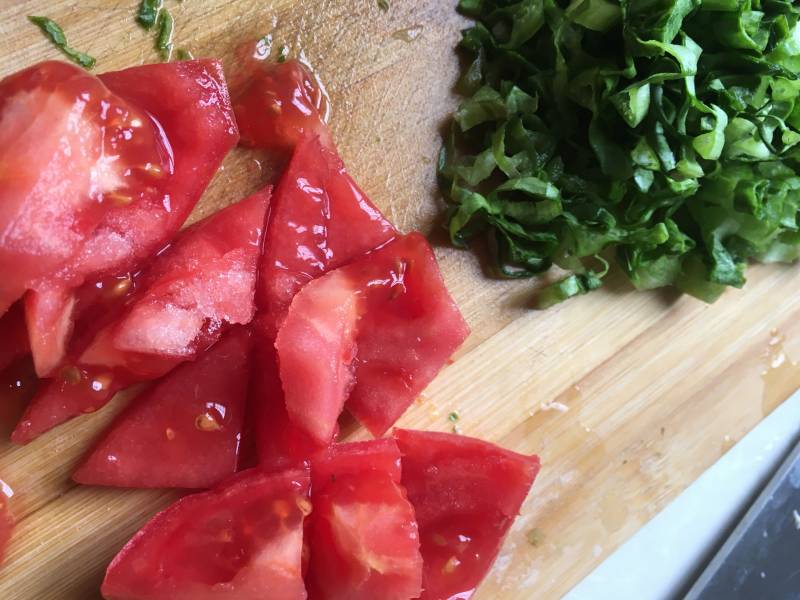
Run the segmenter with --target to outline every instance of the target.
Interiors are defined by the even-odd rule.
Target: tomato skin
[[[297,468],[308,464],[309,459],[324,448],[291,421],[287,415],[285,400],[278,371],[277,356],[274,346],[274,340],[264,333],[257,316],[253,326],[256,337],[254,363],[248,408],[248,413],[253,429],[259,468],[269,471],[277,471],[288,468]]]
[[[113,92],[96,77],[73,65],[51,61],[35,65],[0,81],[0,272],[4,273],[0,286],[0,314],[39,280],[49,280],[80,251],[82,246],[118,199],[132,200],[136,191],[148,185],[152,179],[146,172],[124,166],[152,165],[163,171],[167,166],[163,161],[168,145],[161,130],[154,126],[146,112]]]
[[[50,302],[26,302],[30,333],[38,375],[47,377],[63,359],[69,336],[73,296],[85,295],[76,286],[133,271],[175,235],[193,208],[226,154],[237,143],[238,135],[220,62],[212,59],[143,66],[101,75],[99,79],[116,95],[145,112],[147,125],[155,128],[162,139],[163,154],[161,165],[138,159],[139,164],[129,165],[134,172],[144,174],[138,181],[140,187],[131,194],[131,203],[110,205],[75,255],[52,276],[34,283],[35,291],[28,294],[50,296]],[[62,298],[62,313],[55,313],[52,298]],[[36,311],[37,307],[49,307],[50,311]]]
[[[307,472],[299,470],[270,475],[256,469],[241,472],[209,491],[184,497],[154,517],[130,540],[109,565],[101,590],[106,600],[261,600],[266,597],[276,600],[304,600],[306,596],[301,569],[303,520],[310,509],[308,498],[310,480]]]
[[[334,151],[323,146],[318,138],[305,140],[298,145],[276,188],[259,276],[257,303],[268,333],[274,337],[288,310],[294,295],[309,281],[356,258],[395,237],[397,232],[348,175],[341,160]]]
[[[307,533],[309,539],[310,561],[307,577],[310,597],[316,600],[371,600],[378,597],[384,600],[409,600],[418,596],[421,590],[422,560],[419,549],[419,537],[413,509],[400,482],[400,455],[396,443],[390,439],[346,444],[335,444],[312,460],[312,471],[314,510],[310,518]]]
[[[25,323],[23,307],[19,302],[10,308],[4,315],[0,316],[0,340],[2,340],[2,344],[0,344],[0,372],[4,371],[15,362],[29,353],[29,348],[27,331]]]
[[[280,63],[251,61],[250,78],[242,88],[234,94],[233,105],[241,135],[241,143],[246,146],[279,152],[290,153],[302,139],[318,136],[326,147],[335,148],[327,125],[328,101],[321,86],[308,67],[293,59]]]
[[[250,367],[251,335],[249,329],[240,327],[232,330],[210,349],[195,361],[182,364],[133,401],[104,433],[73,474],[73,480],[81,484],[145,488],[208,488],[236,472]]]
[[[402,482],[414,507],[419,528],[422,555],[424,560],[422,600],[468,599],[488,572],[498,553],[503,540],[527,495],[540,468],[539,457],[520,455],[484,441],[453,434],[395,429],[394,434],[402,455]]]
[[[133,293],[116,319],[98,331],[93,328],[81,336],[93,339],[80,344],[80,352],[74,363],[63,368],[34,397],[12,435],[15,443],[25,443],[53,427],[81,413],[95,411],[105,405],[117,391],[135,383],[161,377],[181,363],[192,359],[215,343],[229,326],[248,323],[253,317],[256,273],[270,193],[269,187],[185,229],[136,279]],[[99,379],[103,386],[94,385]]]

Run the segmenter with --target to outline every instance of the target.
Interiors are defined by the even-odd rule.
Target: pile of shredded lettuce
[[[786,0],[460,0],[459,10],[476,20],[460,42],[471,59],[458,85],[466,98],[458,109],[439,159],[440,181],[448,201],[449,233],[454,244],[465,247],[476,236],[487,236],[500,275],[515,278],[531,277],[557,265],[571,274],[541,291],[538,306],[545,307],[600,287],[612,255],[639,290],[671,286],[711,303],[729,286],[743,287],[747,261],[792,262],[800,258],[800,79],[800,5]]]

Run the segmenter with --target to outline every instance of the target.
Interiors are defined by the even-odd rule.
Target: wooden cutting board
[[[799,267],[752,267],[746,291],[730,291],[712,307],[671,293],[634,293],[622,276],[613,276],[603,290],[545,312],[530,309],[536,283],[489,280],[474,255],[448,247],[441,233],[434,172],[440,132],[457,99],[450,93],[460,65],[453,49],[466,22],[454,12],[455,0],[392,0],[386,12],[373,0],[185,0],[165,0],[176,16],[175,42],[201,56],[218,56],[233,68],[235,45],[272,32],[276,47],[287,43],[293,56],[303,52],[326,83],[333,103],[332,126],[345,161],[356,179],[401,230],[421,229],[431,234],[448,285],[474,331],[464,347],[401,422],[404,427],[452,430],[447,414],[457,410],[459,431],[542,457],[543,470],[492,571],[476,596],[479,600],[559,598],[655,514],[800,385],[800,271]],[[95,600],[106,563],[141,524],[177,495],[173,492],[87,488],[74,485],[68,475],[88,443],[125,403],[120,397],[100,413],[77,419],[22,448],[0,441],[0,475],[15,491],[11,504],[19,522],[5,567],[0,572],[0,598],[7,600]],[[156,60],[152,36],[134,25],[135,0],[0,0],[0,76],[59,54],[25,18],[42,13],[61,23],[73,45],[96,56],[98,73]],[[259,155],[239,150],[229,156],[192,218],[199,218],[249,193],[271,176]],[[0,401],[5,417],[1,433],[5,439],[18,397],[4,386]]]

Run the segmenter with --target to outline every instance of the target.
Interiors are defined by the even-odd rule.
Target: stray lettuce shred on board
[[[440,179],[449,202],[449,232],[454,245],[463,246],[477,236],[487,236],[500,274],[512,278],[532,277],[556,264],[572,274],[542,290],[538,306],[546,307],[599,287],[608,269],[606,248],[615,248],[617,261],[638,289],[672,286],[710,303],[728,286],[743,287],[748,258],[764,262],[793,262],[800,256],[798,213],[800,206],[800,24],[800,5],[787,0],[571,0],[460,0],[459,10],[476,20],[460,42],[472,60],[458,84],[466,99],[455,113],[453,126],[439,158]]]
[[[59,48],[64,55],[80,66],[86,69],[90,69],[94,67],[96,63],[95,58],[83,52],[76,50],[69,45],[65,34],[62,28],[50,18],[42,16],[28,16],[29,21],[38,26],[45,35],[55,46]]]

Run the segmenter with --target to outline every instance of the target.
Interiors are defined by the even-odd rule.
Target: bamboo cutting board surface
[[[454,12],[455,0],[392,0],[386,12],[373,0],[185,0],[165,0],[176,18],[175,43],[201,56],[218,56],[232,68],[236,44],[272,32],[276,48],[285,42],[296,56],[301,50],[326,83],[333,103],[332,127],[344,159],[355,178],[400,229],[431,233],[447,284],[474,331],[463,348],[400,423],[407,427],[450,430],[449,412],[459,412],[459,431],[542,457],[543,469],[492,571],[476,596],[477,600],[559,598],[655,514],[800,385],[800,267],[752,267],[745,291],[730,291],[713,307],[669,293],[635,293],[619,274],[602,290],[542,313],[531,309],[535,283],[488,280],[478,258],[447,246],[440,232],[434,169],[441,127],[457,101],[451,91],[459,70],[453,49],[466,22]],[[21,448],[0,441],[0,475],[16,492],[10,503],[19,523],[5,565],[0,572],[0,598],[7,600],[95,600],[106,564],[135,530],[178,494],[170,491],[115,490],[75,486],[68,475],[88,443],[126,402],[119,396],[104,411],[73,421]],[[26,19],[26,15],[46,14],[63,26],[72,45],[97,57],[97,73],[157,60],[151,36],[133,23],[137,0],[0,0],[0,76],[59,54]],[[236,150],[228,158],[192,217],[197,219],[248,194],[271,176],[258,154]],[[5,440],[18,396],[3,384],[0,402]],[[353,427],[349,437],[365,437]]]

